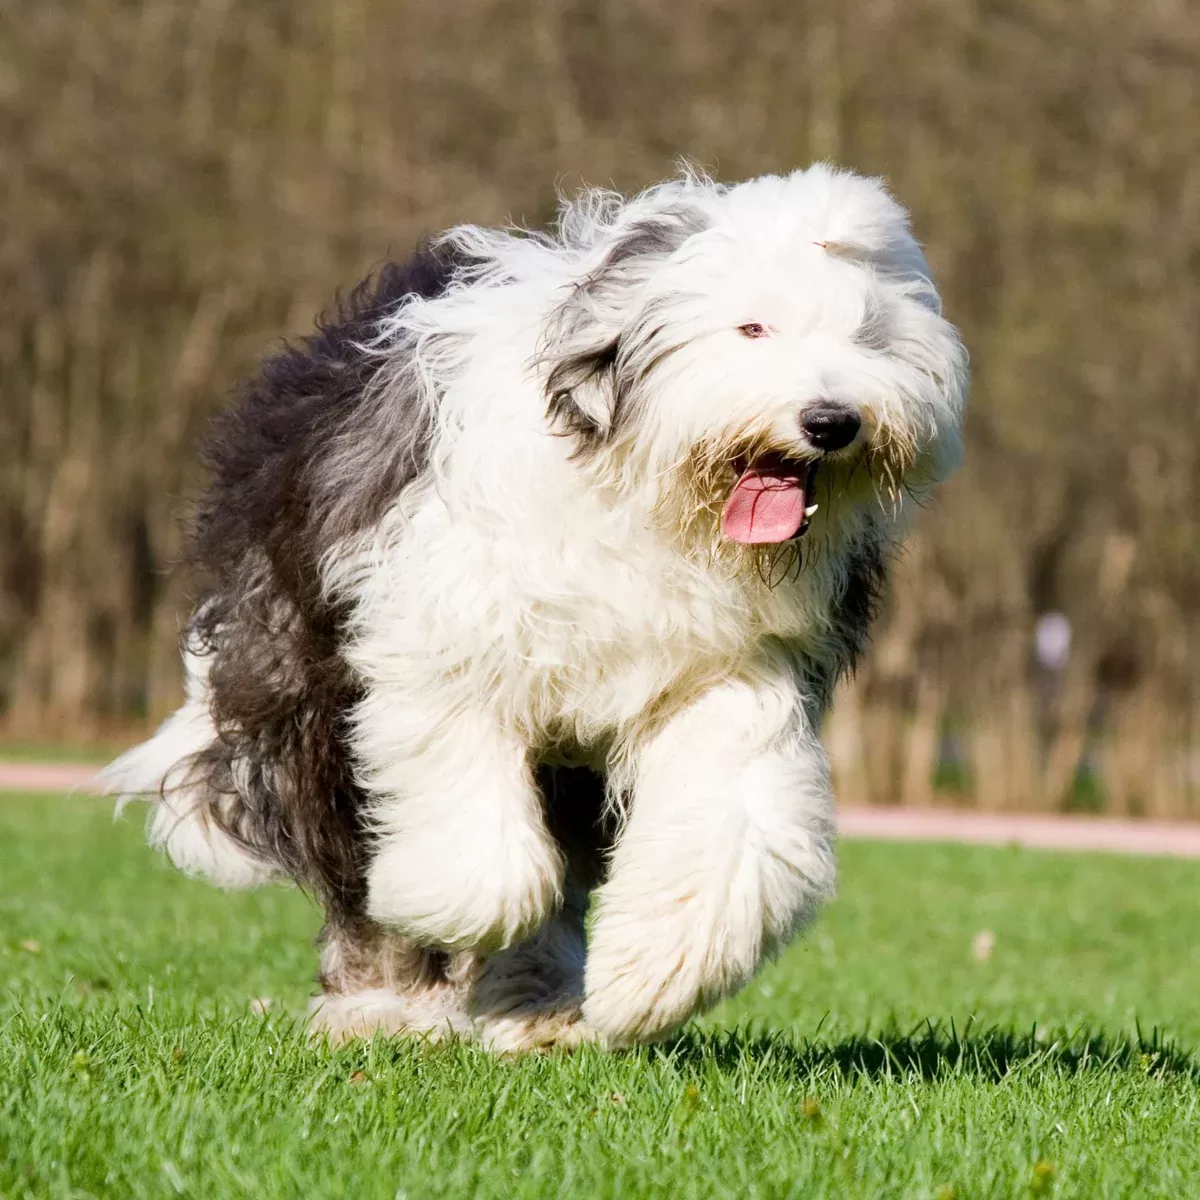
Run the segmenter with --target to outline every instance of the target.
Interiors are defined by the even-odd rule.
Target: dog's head
[[[561,234],[578,267],[549,323],[543,358],[550,413],[559,427],[578,439],[580,452],[626,486],[651,490],[677,526],[703,526],[728,542],[759,545],[791,542],[816,522],[831,531],[840,519],[882,502],[898,511],[906,494],[925,492],[958,464],[967,357],[954,329],[941,315],[939,297],[904,210],[879,182],[820,165],[784,177],[769,176],[726,188],[694,175],[627,200],[593,194],[564,209]]]

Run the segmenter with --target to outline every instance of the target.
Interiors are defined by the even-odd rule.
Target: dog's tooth
[[[818,509],[819,505],[815,503],[805,509],[805,517],[808,518],[812,516]]]

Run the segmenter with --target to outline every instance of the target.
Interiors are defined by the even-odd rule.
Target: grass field
[[[808,936],[743,994],[663,1048],[498,1062],[472,1048],[374,1043],[336,1052],[306,1045],[298,1019],[308,996],[318,915],[304,897],[279,889],[229,896],[175,875],[141,845],[138,813],[114,825],[105,803],[0,796],[0,1196],[509,1197],[768,1197],[1200,1196],[1200,969],[1200,864],[1002,850],[849,843],[842,848],[842,895]],[[273,1001],[265,1015],[250,1011],[255,997]]]

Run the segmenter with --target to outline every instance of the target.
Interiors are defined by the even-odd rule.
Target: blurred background
[[[886,178],[907,206],[974,358],[967,466],[920,522],[864,668],[843,694],[828,731],[844,801],[1200,816],[1200,556],[1196,541],[1200,475],[1200,16],[1191,0],[483,0],[48,0],[20,6],[0,4],[0,738],[6,743],[115,744],[164,716],[181,695],[176,645],[187,598],[175,575],[181,507],[199,482],[193,445],[231,386],[279,336],[306,333],[315,313],[374,264],[455,221],[545,223],[557,188],[591,182],[638,190],[687,156],[727,181],[825,158]]]

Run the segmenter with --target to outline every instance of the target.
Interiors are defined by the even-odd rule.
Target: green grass
[[[11,738],[0,734],[0,762],[31,763],[102,765],[111,760],[114,756],[133,742],[135,738],[115,739],[107,741],[74,743]]]
[[[137,817],[113,825],[107,806],[92,800],[0,799],[0,1196],[608,1197],[643,1196],[1083,1197],[1200,1195],[1200,1003],[1198,864],[1004,850],[845,844],[841,896],[810,934],[743,994],[666,1047],[497,1062],[474,1048],[374,1043],[336,1052],[306,1045],[297,1019],[308,995],[318,914],[302,896],[280,889],[228,896],[177,876],[141,845]],[[996,938],[989,959],[977,961],[971,942],[984,929]],[[248,1011],[254,996],[275,1001],[265,1017]]]

